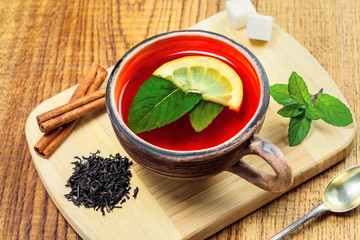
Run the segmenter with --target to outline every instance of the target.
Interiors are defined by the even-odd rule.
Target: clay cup
[[[273,192],[281,192],[288,189],[292,183],[292,177],[290,165],[288,161],[281,151],[272,143],[260,137],[258,134],[263,123],[269,103],[270,95],[269,84],[267,76],[264,69],[259,61],[252,52],[240,44],[226,37],[216,33],[198,30],[183,30],[181,31],[167,32],[147,39],[137,45],[128,51],[118,62],[115,66],[109,78],[106,93],[106,107],[112,126],[119,141],[129,156],[141,166],[155,173],[164,177],[180,180],[195,180],[211,176],[219,173],[223,171],[229,171],[239,176],[262,189]],[[176,151],[164,149],[151,144],[143,140],[131,131],[127,126],[119,113],[116,98],[121,90],[119,86],[118,77],[125,70],[124,65],[143,52],[143,48],[156,47],[159,41],[167,41],[175,36],[188,36],[191,40],[191,36],[201,36],[207,38],[216,39],[230,45],[238,50],[237,54],[245,56],[252,65],[258,77],[260,86],[260,102],[255,113],[245,127],[233,137],[227,141],[211,148],[193,151]],[[266,161],[274,171],[275,175],[266,172],[253,166],[243,159],[243,157],[250,154],[257,155]],[[192,43],[190,39],[188,42],[190,48]],[[177,45],[170,41],[169,44]]]

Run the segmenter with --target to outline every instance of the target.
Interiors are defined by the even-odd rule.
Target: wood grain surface
[[[0,123],[1,129],[0,150],[3,157],[0,166],[0,239],[76,239],[80,238],[66,222],[49,197],[39,178],[30,156],[24,133],[25,120],[31,111],[41,102],[78,83],[92,62],[98,62],[104,66],[111,66],[132,46],[145,38],[161,32],[187,28],[225,8],[225,1],[204,1],[200,0],[184,1],[161,0],[153,1],[42,1],[0,1],[0,8],[0,97],[2,103],[0,109]],[[360,57],[360,2],[356,0],[302,0],[252,0],[259,13],[273,16],[275,22],[307,48],[325,69],[336,83],[349,103],[358,123],[360,119],[359,93]],[[340,163],[214,235],[208,239],[265,239],[270,233],[274,234],[295,221],[321,202],[323,189],[329,180],[337,173],[346,168],[360,163],[359,155],[360,149],[358,135],[350,155]],[[289,239],[360,239],[360,234],[357,229],[360,225],[360,208],[344,214],[327,213],[311,221],[289,236]]]

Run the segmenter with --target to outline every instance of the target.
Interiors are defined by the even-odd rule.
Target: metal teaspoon
[[[360,165],[356,165],[341,172],[334,177],[327,185],[324,191],[323,196],[323,203],[320,205],[314,208],[307,214],[268,240],[276,240],[282,238],[313,217],[315,217],[326,211],[339,212],[345,212],[351,210],[360,205]]]

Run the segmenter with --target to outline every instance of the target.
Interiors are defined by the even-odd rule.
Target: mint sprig
[[[277,113],[284,117],[290,118],[290,121],[288,131],[289,146],[295,146],[301,143],[306,137],[311,128],[311,121],[321,119],[330,124],[336,126],[347,126],[353,122],[353,118],[350,109],[338,99],[328,94],[322,92],[322,88],[318,93],[312,95],[309,92],[306,83],[296,72],[292,72],[288,84],[275,84],[270,87],[270,93],[275,101],[284,106]]]
[[[131,104],[128,114],[128,127],[136,134],[152,130],[156,128],[162,127],[175,121],[190,111],[190,121],[195,131],[199,132],[206,128],[222,110],[223,106],[218,104],[203,100],[201,94],[193,92],[186,93],[168,80],[156,76],[152,76],[141,85]]]

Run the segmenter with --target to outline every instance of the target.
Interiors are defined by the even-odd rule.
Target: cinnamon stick
[[[90,69],[86,75],[85,75],[84,79],[80,82],[78,86],[75,90],[72,96],[69,101],[73,101],[85,95],[90,87],[94,81],[95,77],[96,79],[97,72],[100,67],[100,65],[96,63],[93,63]]]
[[[36,117],[40,130],[45,133],[50,131],[58,127],[74,120],[81,117],[86,114],[92,111],[96,110],[105,106],[105,93],[106,89],[104,88],[92,93],[84,96],[72,102],[69,102],[63,105],[42,114]]]
[[[93,93],[99,89],[104,82],[104,81],[106,78],[108,73],[106,69],[104,67],[100,67],[97,72],[96,78],[95,79],[90,86],[87,92],[87,94],[89,94]]]
[[[62,131],[63,127],[59,127],[55,129],[42,136],[39,141],[35,144],[34,148],[36,153],[40,156],[42,157],[46,157],[47,154],[46,154],[47,148],[59,133]]]
[[[40,156],[44,158],[48,158],[58,146],[68,135],[75,126],[79,119],[73,121],[62,126],[60,130],[56,129],[53,130],[48,133],[44,134],[40,140],[35,144],[34,149],[36,153]],[[87,93],[89,89],[94,89],[90,91],[97,90],[105,80],[107,73],[107,71],[105,75],[103,69],[99,64],[93,63],[89,71],[86,75],[84,79],[78,85],[69,101],[74,101],[79,98],[83,96]],[[96,77],[99,71],[99,76],[97,79]],[[93,85],[95,87],[90,87]]]

